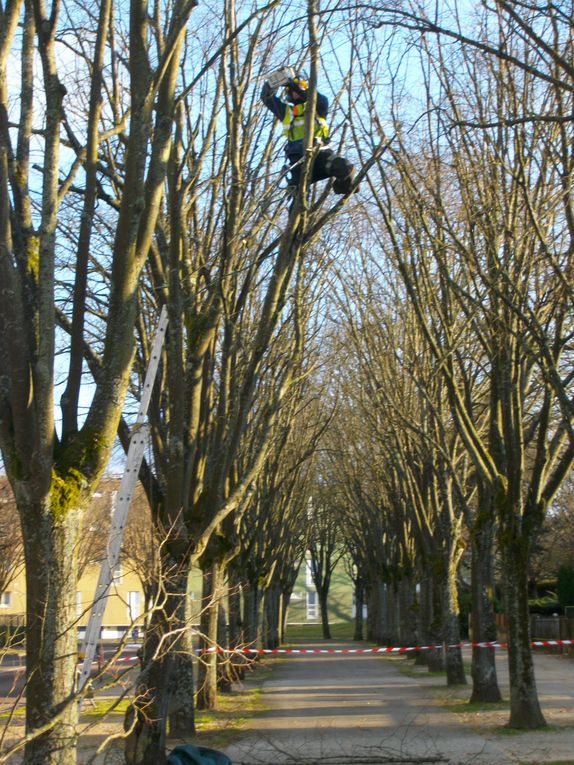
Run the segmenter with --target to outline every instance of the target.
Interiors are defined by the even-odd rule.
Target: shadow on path
[[[552,688],[556,701],[556,684],[561,677],[565,690],[564,704],[570,703],[569,726],[560,731],[530,732],[518,735],[502,735],[494,727],[506,723],[508,712],[502,709],[496,713],[500,719],[485,730],[461,722],[464,716],[455,714],[443,704],[448,692],[442,679],[424,674],[412,678],[399,671],[396,661],[380,654],[310,654],[287,654],[273,670],[272,677],[263,683],[261,700],[264,711],[252,716],[244,727],[242,741],[225,749],[234,765],[364,765],[378,763],[472,765],[505,765],[519,762],[547,762],[553,759],[571,759],[574,748],[574,662],[569,664],[571,677],[554,664],[561,661],[559,657],[541,657],[556,673]],[[328,641],[329,648],[349,648],[366,647],[357,643]],[[503,691],[506,656],[496,657]],[[296,647],[311,647],[306,643],[298,643]],[[463,691],[468,699],[470,687]]]

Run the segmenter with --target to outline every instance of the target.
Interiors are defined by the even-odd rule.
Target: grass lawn
[[[294,640],[303,640],[307,641],[318,640],[322,640],[322,629],[320,624],[295,624],[287,626],[286,642],[288,643]],[[330,625],[331,636],[333,640],[353,640],[354,623],[351,620],[346,622],[337,622]]]

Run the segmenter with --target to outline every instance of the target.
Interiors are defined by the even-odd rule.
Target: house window
[[[128,594],[128,619],[132,622],[139,618],[141,611],[141,593],[138,591],[129,591]]]
[[[81,591],[77,591],[76,594],[76,616],[79,617],[82,615],[83,609],[83,604],[82,595]]]
[[[307,619],[316,619],[318,616],[318,600],[316,591],[311,591],[307,593]]]
[[[0,594],[0,606],[7,608],[12,606],[12,592],[8,591],[5,591]]]
[[[118,584],[122,584],[123,578],[123,573],[122,566],[123,565],[119,564],[113,569],[113,581],[116,585]]]

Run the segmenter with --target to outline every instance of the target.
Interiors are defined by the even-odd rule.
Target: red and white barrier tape
[[[260,649],[252,648],[223,649],[216,647],[205,649],[200,649],[198,653],[249,654],[350,654],[379,653],[401,653],[450,648],[507,648],[509,644],[496,641],[486,641],[484,642],[471,642],[448,645],[441,644],[418,646],[391,646],[368,648],[295,648]],[[574,645],[574,640],[546,640],[542,641],[532,641],[531,646],[536,647],[549,647],[565,645]]]
[[[206,649],[197,649],[197,654],[244,654],[248,655],[285,654],[305,655],[310,654],[370,654],[403,653],[450,648],[507,648],[509,644],[496,641],[487,641],[483,642],[465,642],[446,646],[441,644],[418,646],[389,646],[366,648],[287,648],[267,649],[247,648],[225,649],[214,647]],[[539,640],[530,642],[532,647],[546,647],[569,646],[574,645],[574,640]],[[138,656],[116,658],[115,663],[122,662],[132,662],[138,660]]]

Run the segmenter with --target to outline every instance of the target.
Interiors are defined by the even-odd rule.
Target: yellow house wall
[[[119,627],[124,629],[143,624],[145,608],[144,595],[139,578],[133,571],[122,569],[120,577],[115,579],[107,603],[103,620],[104,636],[106,628]],[[100,569],[98,565],[88,566],[78,583],[77,590],[76,611],[78,627],[83,627],[87,624],[91,610],[91,606],[99,577]],[[11,606],[0,606],[0,624],[3,616],[9,617],[24,616],[26,608],[26,582],[24,572],[11,582],[7,589],[11,594]],[[130,618],[130,610],[128,606],[130,592],[139,592],[139,615],[134,619]]]
[[[125,627],[135,624],[143,625],[145,608],[144,595],[139,578],[134,572],[122,568],[120,576],[115,578],[110,593],[104,614],[103,626],[121,626]],[[89,566],[78,583],[77,590],[76,612],[79,626],[85,626],[88,621],[100,571],[99,566]],[[139,592],[139,614],[130,613],[129,602],[129,592]]]
[[[12,616],[25,614],[26,606],[26,585],[24,572],[23,571],[18,575],[9,584],[5,592],[11,593],[11,605],[8,606],[0,604],[0,619],[4,616]]]

